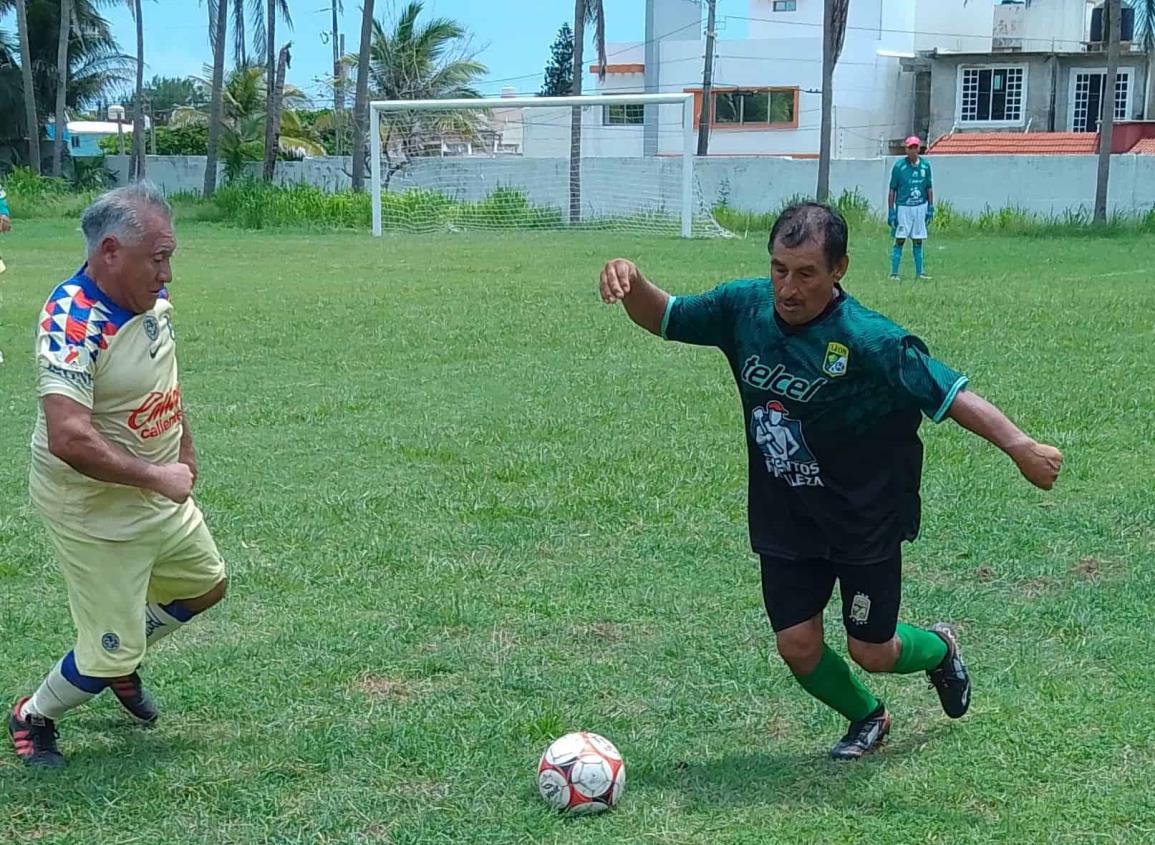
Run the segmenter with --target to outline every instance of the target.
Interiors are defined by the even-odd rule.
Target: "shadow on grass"
[[[12,805],[37,805],[48,799],[55,810],[62,806],[89,806],[94,802],[114,801],[135,790],[133,784],[147,779],[151,773],[176,765],[196,752],[200,746],[193,738],[159,728],[145,728],[124,718],[104,713],[94,713],[63,721],[60,746],[68,761],[68,766],[59,770],[31,769],[19,763],[5,737],[0,766],[0,794]]]
[[[857,762],[841,763],[830,760],[825,750],[817,749],[812,753],[775,753],[771,751],[754,751],[730,754],[709,760],[660,762],[632,774],[632,783],[640,787],[680,791],[693,803],[717,806],[796,804],[803,795],[807,803],[837,806],[857,806],[860,786],[877,776],[885,776],[887,768],[896,760],[916,755],[926,744],[948,729],[944,723],[931,729],[902,735],[886,744],[879,752]]]

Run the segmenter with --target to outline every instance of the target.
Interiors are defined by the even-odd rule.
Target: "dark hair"
[[[814,202],[803,202],[788,206],[779,216],[771,229],[768,248],[772,255],[775,242],[781,242],[785,247],[795,248],[812,241],[821,243],[829,269],[833,269],[848,253],[848,226],[842,215],[831,206]]]

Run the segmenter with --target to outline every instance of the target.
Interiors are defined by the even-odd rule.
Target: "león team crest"
[[[833,341],[828,344],[823,365],[823,372],[830,376],[835,378],[843,376],[847,373],[849,354],[849,349],[844,345],[838,342]]]

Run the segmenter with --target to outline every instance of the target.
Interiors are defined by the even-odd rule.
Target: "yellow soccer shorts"
[[[209,592],[226,577],[223,561],[199,509],[190,501],[157,528],[134,540],[116,541],[86,536],[73,527],[45,518],[45,524],[67,586],[71,612],[77,631],[75,658],[78,670],[86,676],[115,679],[132,673],[139,665],[146,651],[146,602],[165,604],[184,599],[196,598]]]

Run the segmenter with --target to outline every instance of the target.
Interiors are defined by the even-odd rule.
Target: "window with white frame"
[[[1071,88],[1071,113],[1070,130],[1078,132],[1098,132],[1102,110],[1103,98],[1106,88],[1106,69],[1072,69]],[[1132,68],[1120,68],[1117,72],[1114,101],[1114,116],[1116,120],[1126,120],[1130,114]]]
[[[1020,66],[1002,67],[964,67],[960,69],[959,121],[963,123],[992,123],[1019,124],[1023,122],[1023,109],[1026,75],[1025,67]]]

